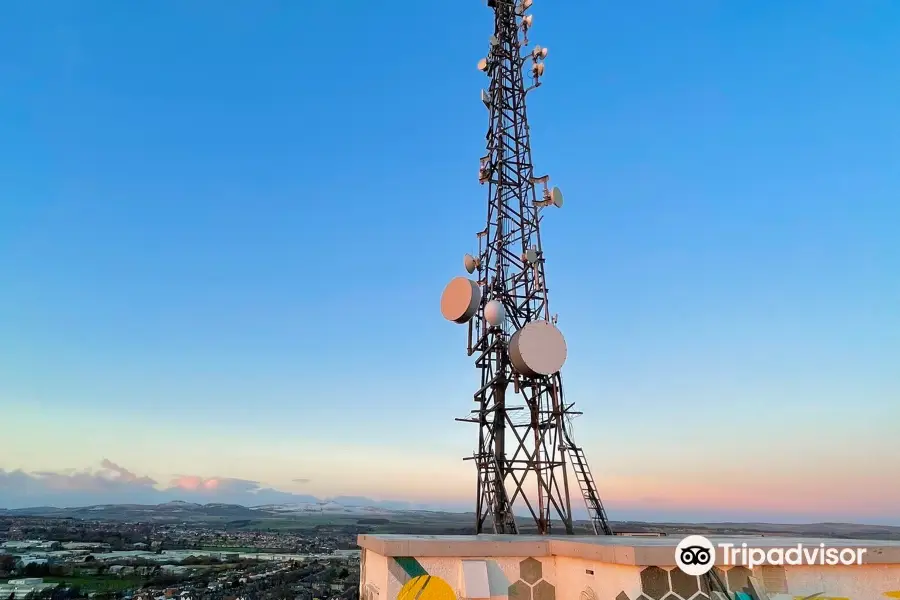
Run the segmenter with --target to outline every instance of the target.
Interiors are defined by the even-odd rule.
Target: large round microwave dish
[[[567,349],[564,337],[560,331],[549,321],[537,320],[528,323],[511,337],[509,347],[509,355],[512,366],[518,373],[528,376],[540,376],[551,375],[561,370],[567,356]]]
[[[446,319],[458,323],[465,323],[475,315],[481,302],[481,291],[475,282],[464,277],[456,277],[446,287],[441,298],[441,312]]]

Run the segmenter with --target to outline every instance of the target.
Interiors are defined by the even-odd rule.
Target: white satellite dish
[[[533,66],[533,74],[537,77],[539,77],[543,75],[545,67],[545,65],[542,61],[541,63],[535,63]]]
[[[540,45],[536,45],[532,52],[532,56],[535,60],[536,59],[540,58],[541,54],[542,48]]]
[[[489,39],[489,42],[491,46],[496,46],[500,43],[498,39],[495,35],[491,35]]]
[[[488,62],[487,58],[482,58],[478,63],[478,69],[484,72],[487,72],[488,68]]]
[[[560,371],[565,362],[567,355],[566,343],[563,335],[551,322],[543,320],[536,320],[528,323],[510,337],[509,350],[510,362],[515,370],[520,374],[531,377],[552,375]]]
[[[480,260],[467,253],[464,257],[464,266],[467,272],[471,275],[480,265]]]
[[[526,29],[531,27],[533,22],[533,15],[529,14],[523,18],[523,24]]]
[[[481,90],[481,100],[485,105],[486,107],[490,108],[491,104],[491,100],[489,95],[487,91],[483,90]]]
[[[481,290],[475,282],[463,277],[456,277],[446,287],[441,298],[441,312],[447,320],[458,323],[467,323],[476,313],[481,301]]]
[[[523,10],[527,10],[529,8],[533,5],[533,0],[523,0],[522,4],[522,8]]]
[[[505,308],[502,303],[496,300],[491,300],[485,305],[484,312],[484,318],[491,326],[498,327],[502,325],[505,320],[506,316]]]
[[[536,248],[532,247],[528,247],[522,256],[523,260],[531,264],[535,264],[537,262],[538,256]]]
[[[563,206],[563,196],[561,190],[557,187],[553,187],[550,193],[550,198],[552,203],[555,207],[560,208]]]

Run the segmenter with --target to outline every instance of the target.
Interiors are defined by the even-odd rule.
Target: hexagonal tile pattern
[[[745,587],[750,587],[749,579],[752,574],[750,570],[742,566],[732,567],[727,573],[728,586],[731,592],[743,591]]]
[[[670,572],[672,591],[679,595],[682,599],[689,599],[699,591],[698,577],[686,574],[680,569],[676,568]]]
[[[520,562],[520,576],[522,580],[530,584],[535,584],[542,576],[542,566],[541,562],[533,558],[528,558]]]
[[[556,600],[556,591],[554,585],[542,579],[542,563],[534,558],[530,557],[519,562],[520,579],[508,587],[508,600]],[[581,595],[581,600],[596,600],[596,596],[591,588],[585,588]]]
[[[525,581],[519,580],[508,587],[508,596],[509,600],[532,600],[531,588]]]
[[[713,571],[717,576],[720,581],[727,586],[727,577],[725,571],[718,567],[713,567]]]
[[[615,600],[630,600],[630,599],[627,594],[623,591],[616,596]]]
[[[765,565],[761,567],[761,577],[763,585],[767,592],[772,593],[787,593],[788,589],[785,569],[784,566]]]
[[[673,593],[670,593],[665,596],[664,596],[663,600],[683,600],[681,597]]]
[[[555,590],[554,586],[545,580],[541,580],[532,588],[532,596],[533,600],[556,600],[555,595]]]
[[[706,575],[700,577],[698,577],[699,583],[700,592],[707,594],[709,593],[709,587]]]
[[[668,572],[656,566],[650,566],[642,570],[640,575],[642,591],[645,595],[649,596],[655,600],[661,600],[670,591],[669,582],[669,576]]]

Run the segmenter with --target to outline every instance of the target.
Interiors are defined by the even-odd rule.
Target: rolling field
[[[266,519],[254,520],[241,529],[262,529],[302,531],[325,527],[340,528],[360,533],[423,535],[464,535],[474,533],[474,515],[470,513],[408,512],[363,517],[352,515],[299,515],[281,519]],[[894,526],[866,525],[835,523],[791,524],[745,523],[671,523],[615,522],[611,525],[615,532],[646,533],[660,533],[672,536],[684,536],[690,534],[723,535],[755,535],[883,540],[900,540],[900,527]],[[589,522],[575,522],[575,534],[580,535],[593,535]],[[536,533],[535,528],[530,527],[523,518],[520,522],[521,533]]]
[[[138,578],[128,577],[121,578],[110,575],[101,575],[99,576],[46,577],[44,577],[44,581],[50,583],[60,583],[66,586],[76,586],[85,591],[108,592],[117,592],[132,589],[137,589],[141,587],[142,579]]]
[[[305,510],[285,511],[262,507],[250,508],[238,505],[211,504],[207,505],[180,502],[157,505],[112,505],[64,509],[48,507],[10,510],[0,509],[0,516],[33,516],[108,521],[125,521],[151,523],[194,523],[233,531],[308,532],[327,529],[353,534],[361,533],[423,535],[471,534],[475,527],[475,514],[417,510],[395,510],[371,508],[328,511]],[[850,524],[844,523],[780,524],[754,523],[676,523],[620,522],[612,521],[612,529],[617,532],[653,532],[682,537],[688,533],[715,535],[778,535],[792,537],[850,538],[880,540],[900,540],[900,526]],[[589,523],[582,521],[575,524],[577,534],[588,535],[592,534]],[[534,528],[528,526],[525,519],[520,519],[521,533],[533,532]],[[244,552],[243,548],[223,549],[216,550]]]

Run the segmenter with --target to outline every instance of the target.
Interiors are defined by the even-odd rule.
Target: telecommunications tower
[[[559,187],[548,188],[549,176],[534,176],[525,103],[527,94],[539,87],[548,50],[538,45],[526,52],[533,16],[527,13],[534,0],[487,0],[495,18],[489,53],[477,65],[490,79],[489,87],[480,95],[490,114],[486,155],[480,159],[479,180],[488,190],[487,228],[478,233],[478,254],[464,256],[465,271],[477,278],[457,277],[446,286],[441,299],[442,314],[450,321],[468,325],[468,353],[481,373],[481,386],[473,396],[477,407],[469,418],[459,419],[479,425],[479,446],[472,459],[477,467],[476,533],[516,534],[521,531],[512,507],[525,505],[539,534],[551,534],[551,526],[561,525],[566,534],[574,534],[567,457],[589,513],[595,534],[613,534],[582,449],[574,444],[570,420],[577,413],[564,401],[561,370],[567,355],[566,343],[549,311],[543,252],[539,228],[543,208],[564,204]]]

